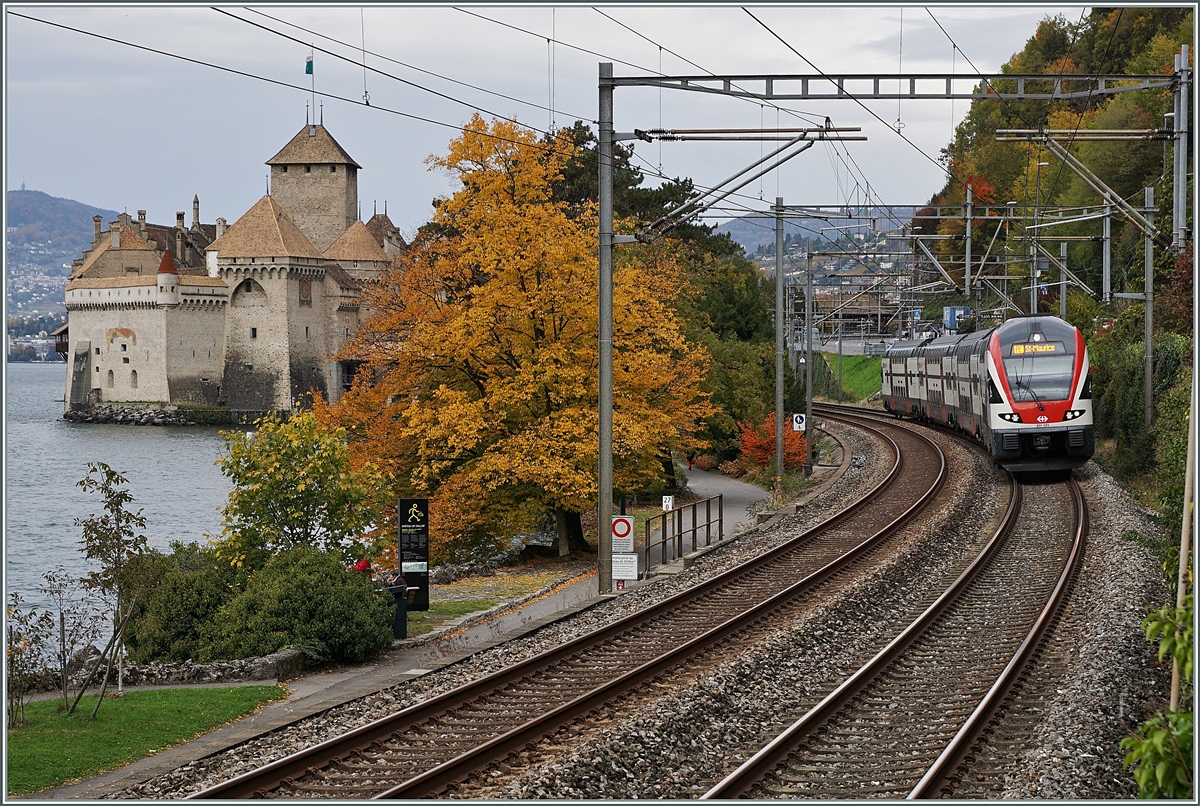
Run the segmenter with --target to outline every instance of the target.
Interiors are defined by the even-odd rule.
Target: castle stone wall
[[[306,165],[271,166],[271,195],[319,251],[325,251],[357,218],[357,168],[344,164],[314,164]]]

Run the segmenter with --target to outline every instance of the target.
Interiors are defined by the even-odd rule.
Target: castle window
[[[129,357],[123,357],[122,359],[123,363],[128,364],[130,360],[129,361]]]
[[[309,338],[309,328],[307,325],[305,328],[305,335],[307,341]]]
[[[131,370],[130,383],[132,389],[138,389],[138,379],[136,370]]]
[[[257,336],[257,328],[252,326],[250,330],[251,338],[256,338]]]
[[[110,369],[107,374],[107,388],[114,388],[115,384],[114,371]]]
[[[282,172],[288,172],[288,167],[289,166],[286,165],[282,166]]]
[[[127,347],[128,345],[123,343],[122,345],[121,343],[121,349],[122,353],[127,351]]]
[[[95,348],[95,353],[96,355],[100,355],[100,348],[98,347]]]
[[[311,171],[311,166],[306,166],[306,173],[310,173]]]
[[[336,173],[336,165],[331,165],[331,173]]]

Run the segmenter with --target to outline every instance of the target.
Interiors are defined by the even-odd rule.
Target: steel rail
[[[621,694],[646,683],[757,622],[853,563],[902,526],[933,499],[943,486],[946,473],[945,457],[939,449],[936,454],[942,459],[936,482],[919,499],[886,526],[838,558],[761,603],[631,671],[594,689],[567,703],[498,737],[374,797],[373,799],[411,799],[433,795],[472,772],[501,759]]]
[[[951,783],[957,767],[987,727],[990,720],[1031,660],[1049,628],[1055,615],[1062,606],[1081,562],[1086,536],[1089,530],[1089,521],[1082,491],[1077,482],[1072,477],[1067,483],[1075,506],[1077,526],[1068,558],[1059,579],[1046,604],[1019,647],[996,681],[946,748],[908,795],[906,799],[922,799],[939,797]]]
[[[938,598],[914,621],[865,664],[844,681],[820,702],[702,796],[705,800],[737,798],[745,794],[771,770],[785,759],[798,743],[828,721],[856,695],[877,677],[918,637],[946,611],[958,596],[985,566],[1015,523],[1022,497],[1021,486],[1010,473],[1012,495],[1001,524],[975,559]]]
[[[815,527],[776,548],[644,610],[504,669],[378,720],[190,795],[188,799],[228,799],[260,796],[329,763],[349,757],[354,750],[384,741],[389,737],[526,677],[533,671],[558,663],[627,632],[727,585],[734,579],[771,563],[853,516],[894,484],[904,466],[902,453],[894,440],[875,427],[871,425],[859,425],[876,432],[890,446],[894,464],[887,476],[860,500],[843,509]],[[925,438],[934,448],[941,462],[936,482],[920,500],[927,502],[942,487],[946,473],[945,458],[932,442]],[[898,520],[911,517],[917,505],[912,505]],[[554,710],[562,719],[561,709]]]

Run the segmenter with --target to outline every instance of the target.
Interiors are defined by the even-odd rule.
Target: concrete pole
[[[1153,320],[1153,289],[1154,285],[1153,266],[1153,239],[1147,234],[1144,244],[1144,297],[1145,301],[1144,332],[1145,345],[1144,350],[1144,427],[1149,431],[1152,419],[1152,392],[1153,380],[1152,375],[1153,353],[1152,342]],[[1153,223],[1154,192],[1153,187],[1146,187],[1145,192],[1145,205],[1147,209],[1146,218]]]
[[[782,496],[782,479],[784,471],[784,433],[783,429],[784,405],[784,308],[783,257],[784,246],[783,229],[783,197],[777,197],[775,204],[775,238],[776,244],[775,267],[775,402],[775,423],[776,469],[774,489],[776,496]]]
[[[806,452],[804,472],[804,476],[811,476],[813,464],[813,455],[812,436],[815,432],[812,416],[812,401],[813,397],[812,382],[812,364],[813,360],[812,337],[813,328],[812,323],[812,250],[808,252],[806,279],[805,320],[806,366],[806,397],[805,434]]]
[[[612,289],[613,200],[612,177],[613,147],[613,86],[605,79],[612,79],[612,63],[601,63],[599,67],[599,168],[598,172],[599,212],[599,357],[598,405],[599,425],[598,487],[598,593],[612,593],[611,527],[613,503],[612,409],[613,403],[612,346]]]

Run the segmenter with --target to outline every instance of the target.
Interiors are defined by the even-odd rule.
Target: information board
[[[638,554],[620,554],[614,553],[611,558],[612,562],[612,578],[615,580],[636,580],[638,577]]]
[[[429,611],[429,514],[428,499],[398,499],[398,566],[410,591],[417,590],[407,607],[412,611]]]

